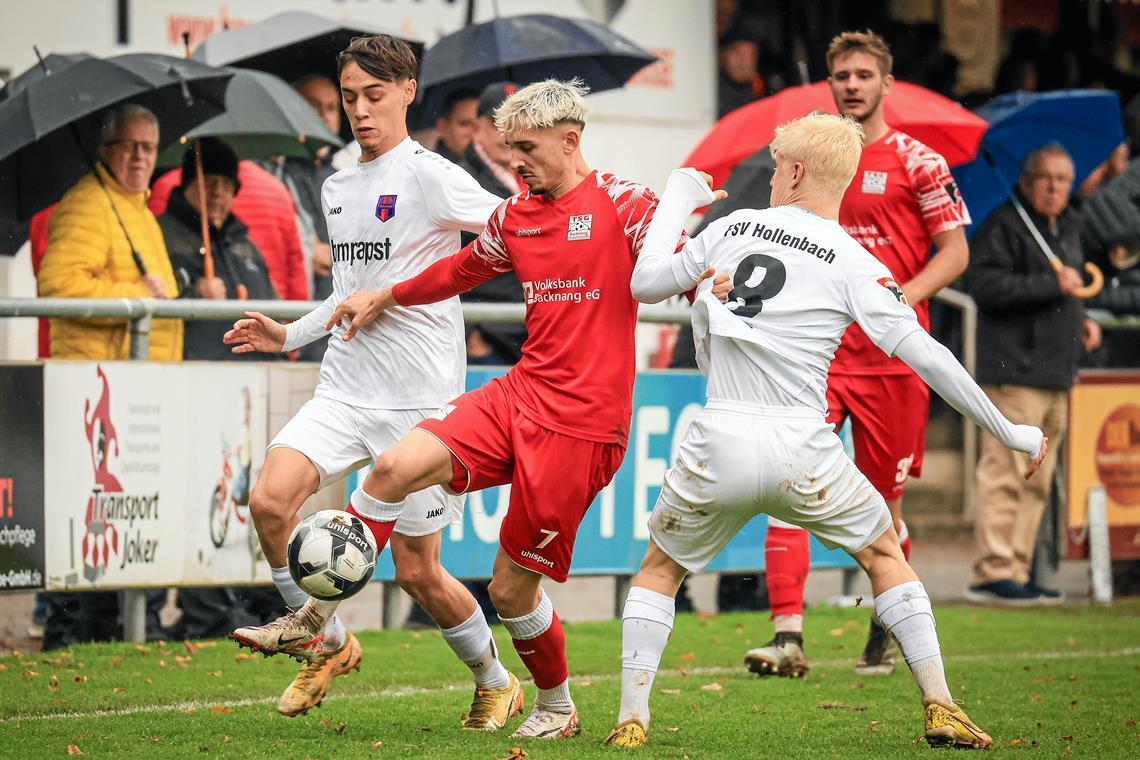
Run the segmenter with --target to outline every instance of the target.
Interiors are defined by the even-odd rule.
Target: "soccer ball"
[[[359,592],[371,579],[375,568],[378,551],[373,534],[359,517],[337,510],[323,510],[303,519],[290,534],[287,551],[288,567],[293,579],[304,592],[318,599],[336,601],[348,598]]]

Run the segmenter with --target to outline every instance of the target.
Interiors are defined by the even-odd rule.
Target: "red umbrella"
[[[716,186],[721,186],[738,163],[770,142],[777,126],[816,110],[832,113],[837,112],[828,84],[824,81],[810,85],[791,87],[731,112],[719,120],[685,160],[684,164],[712,174]],[[973,160],[988,123],[956,102],[917,85],[896,81],[884,102],[887,123],[917,139],[942,154],[952,167]]]

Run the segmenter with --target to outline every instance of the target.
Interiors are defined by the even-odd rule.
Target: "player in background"
[[[882,106],[893,84],[891,53],[883,39],[870,32],[845,32],[832,39],[827,52],[830,88],[839,113],[858,120],[867,138],[857,169],[840,207],[838,219],[844,230],[887,267],[915,310],[922,328],[929,330],[929,298],[960,275],[969,263],[964,228],[971,221],[945,160],[933,150],[887,124]],[[850,326],[831,365],[827,391],[828,419],[838,428],[851,417],[856,464],[887,502],[906,557],[910,556],[910,538],[902,516],[902,494],[908,476],[921,474],[929,401],[928,387],[906,364],[881,352],[858,324]],[[810,563],[808,533],[779,519],[770,519],[765,548],[766,580],[775,630],[774,640],[746,653],[748,670],[764,675],[801,676],[808,668],[802,640],[804,588]],[[896,649],[877,618],[872,616],[868,640],[855,670],[862,675],[885,675],[894,671]],[[933,242],[936,255],[928,256]]]
[[[927,335],[886,267],[851,238],[837,222],[840,201],[857,165],[864,136],[857,122],[845,117],[814,113],[779,128],[770,146],[776,163],[769,210],[741,210],[716,221],[673,256],[673,240],[692,211],[716,199],[703,178],[689,168],[672,172],[633,274],[632,291],[639,301],[653,303],[698,285],[709,269],[731,274],[734,287],[725,306],[700,286],[692,317],[699,363],[707,378],[708,402],[687,432],[649,520],[650,544],[627,597],[622,622],[622,697],[618,723],[605,743],[632,748],[646,743],[653,680],[674,621],[674,596],[687,572],[700,572],[750,519],[761,511],[809,531],[826,545],[846,549],[870,576],[876,614],[900,647],[918,685],[925,711],[925,736],[930,744],[985,748],[992,740],[956,706],[947,685],[929,597],[905,559],[886,501],[846,455],[826,413],[827,371],[844,332],[854,320],[879,349],[902,360],[952,405],[1012,449],[1028,453],[1027,478],[1046,454],[1046,440],[1038,428],[1013,424],[1003,417],[948,350]]]
[[[286,326],[251,312],[224,337],[236,352],[293,350],[329,335],[326,326],[337,304],[355,290],[382,288],[418,273],[459,247],[459,231],[480,232],[499,201],[461,170],[407,137],[406,112],[416,93],[414,54],[406,44],[386,35],[355,39],[338,59],[342,103],[362,152],[359,162],[332,175],[322,186],[322,204],[333,256],[333,293],[316,310]],[[464,388],[465,374],[464,332],[460,302],[453,298],[428,306],[394,308],[350,342],[329,340],[313,399],[306,403],[271,442],[249,506],[276,585],[290,609],[301,609],[309,598],[289,576],[285,548],[302,503],[315,491],[367,463]],[[475,698],[465,728],[499,729],[490,715],[509,709],[522,710],[518,681],[499,664],[489,626],[471,594],[439,565],[440,531],[461,514],[462,500],[435,487],[412,496],[394,529],[392,548],[398,583],[433,617],[455,654],[471,668],[476,682]],[[305,663],[277,705],[280,713],[294,717],[319,704],[333,678],[359,666],[361,646],[335,615],[319,622],[289,615],[261,628],[239,628],[232,634],[239,642],[267,654],[284,652]],[[364,519],[372,516],[367,505],[355,504]]]
[[[458,493],[509,483],[512,489],[488,592],[539,692],[532,712],[513,734],[518,737],[567,738],[580,733],[579,717],[570,693],[563,627],[540,583],[544,576],[561,583],[567,580],[577,528],[596,494],[610,481],[624,456],[631,414],[637,303],[631,296],[628,283],[657,199],[644,186],[588,168],[579,146],[586,118],[585,87],[549,79],[514,92],[495,112],[495,122],[511,149],[511,166],[529,188],[502,202],[477,240],[414,278],[375,292],[355,292],[332,313],[331,323],[350,320],[344,341],[382,319],[389,310],[451,298],[503,272],[514,271],[524,287],[528,338],[522,348],[522,359],[504,376],[459,397],[379,456],[371,473],[351,498],[383,548],[412,493],[441,484]],[[337,604],[312,600],[297,615],[325,618]],[[727,279],[717,286],[727,293]]]

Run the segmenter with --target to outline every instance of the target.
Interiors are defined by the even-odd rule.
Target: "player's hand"
[[[1031,459],[1024,477],[1028,481],[1041,465],[1047,453],[1048,447],[1048,437],[1043,437],[1037,457]]]
[[[700,277],[693,289],[707,279],[713,278],[712,294],[722,303],[726,303],[728,299],[728,295],[733,286],[728,274],[725,272],[718,273],[715,269],[710,267],[701,273]]]
[[[223,336],[223,343],[233,346],[232,353],[269,352],[280,352],[284,344],[286,333],[284,325],[258,312],[246,311],[245,318],[235,322],[233,328]]]
[[[712,191],[713,191],[714,199],[718,201],[728,197],[727,191],[720,189],[713,189],[713,179],[709,173],[699,171],[698,173]]]
[[[1075,292],[1084,287],[1084,283],[1080,273],[1073,267],[1064,266],[1057,274],[1062,294],[1066,296],[1074,296]]]
[[[356,291],[339,304],[325,327],[331,331],[345,319],[350,322],[341,339],[347,342],[352,339],[360,329],[376,321],[383,311],[396,305],[390,288],[379,291]]]

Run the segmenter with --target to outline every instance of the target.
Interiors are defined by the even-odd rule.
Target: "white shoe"
[[[578,735],[581,730],[576,707],[569,713],[559,713],[550,711],[540,706],[536,705],[530,714],[511,736],[519,738],[532,738],[547,739],[570,738]]]
[[[774,639],[762,647],[751,649],[746,653],[745,664],[750,672],[763,676],[775,675],[792,678],[802,678],[809,668],[802,646],[802,635],[783,632],[778,632]]]
[[[313,599],[309,601],[299,609],[288,613],[265,625],[237,628],[230,636],[241,645],[268,656],[280,653],[284,653],[303,663],[311,663],[322,653],[325,623],[321,621],[313,608]]]

